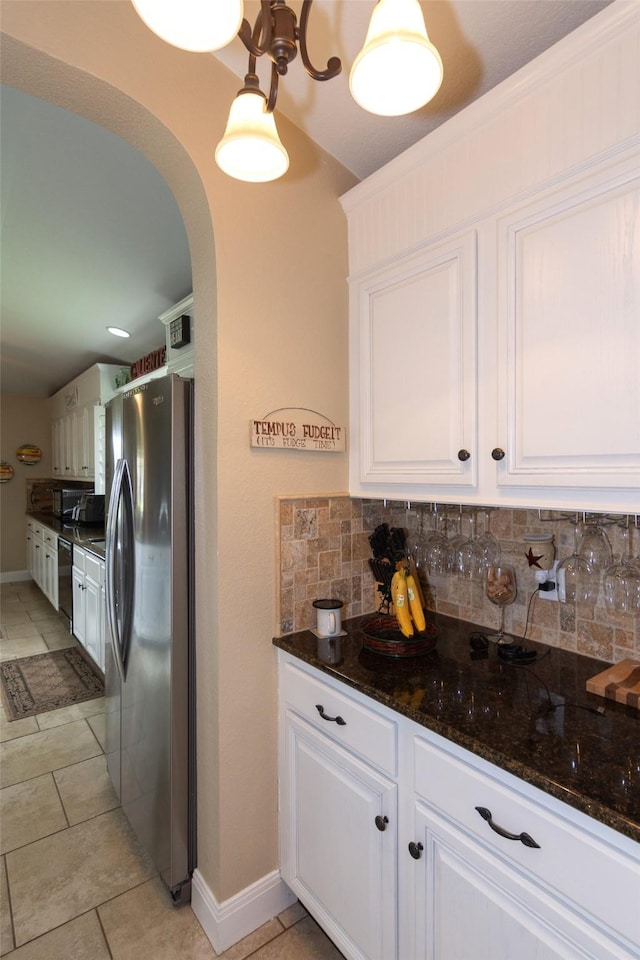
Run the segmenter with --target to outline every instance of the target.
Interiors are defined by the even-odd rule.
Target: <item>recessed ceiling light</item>
[[[125,330],[118,327],[113,326],[109,326],[105,329],[111,334],[118,337],[125,338],[129,338],[130,334]]]

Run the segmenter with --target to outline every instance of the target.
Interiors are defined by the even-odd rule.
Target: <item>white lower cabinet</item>
[[[359,960],[394,960],[398,957],[396,904],[397,836],[397,783],[381,767],[388,757],[395,768],[395,724],[384,723],[381,732],[372,710],[370,719],[362,707],[332,691],[322,690],[307,674],[290,665],[285,676],[289,703],[283,714],[283,757],[286,773],[283,779],[282,868],[284,879],[347,957]],[[354,752],[353,745],[366,733],[368,720],[372,729],[393,742],[390,757],[383,743],[383,759],[379,750]]]
[[[73,554],[72,582],[73,586],[73,634],[87,651],[97,665],[104,671],[104,642],[106,618],[104,585],[105,569],[104,561],[87,551],[74,545]]]
[[[282,877],[348,960],[544,960],[631,960],[640,956],[640,853],[637,844],[498,768],[280,651],[280,832]]]
[[[637,956],[640,939],[637,905],[640,894],[640,865],[638,860],[627,860],[591,834],[500,781],[501,771],[485,763],[488,774],[473,762],[465,763],[463,750],[457,756],[422,736],[411,737],[413,802],[412,877],[415,940],[407,956],[432,960],[555,960],[616,960]]]
[[[31,518],[27,518],[26,539],[27,570],[54,608],[58,611],[58,571],[57,534],[48,527],[39,523]]]

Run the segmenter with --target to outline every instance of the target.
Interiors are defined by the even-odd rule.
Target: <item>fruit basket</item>
[[[372,652],[389,657],[410,657],[424,654],[431,651],[435,648],[439,630],[435,625],[427,623],[424,631],[417,632],[410,638],[404,636],[399,628],[397,618],[391,615],[379,615],[363,621],[360,626],[363,640],[363,647]]]

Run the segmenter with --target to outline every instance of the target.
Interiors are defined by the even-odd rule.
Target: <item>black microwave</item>
[[[56,517],[71,519],[74,508],[78,506],[83,495],[90,491],[80,488],[54,488],[52,491],[52,505],[53,513]]]

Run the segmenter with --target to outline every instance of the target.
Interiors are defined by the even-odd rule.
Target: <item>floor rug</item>
[[[80,648],[69,648],[3,662],[0,666],[0,684],[5,711],[9,720],[20,719],[99,697],[104,695],[104,682],[101,674]]]

